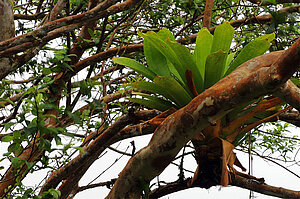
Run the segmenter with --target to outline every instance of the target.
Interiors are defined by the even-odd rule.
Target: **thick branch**
[[[291,76],[299,67],[299,61],[293,63],[288,61],[289,64],[283,64],[281,60],[288,60],[289,56],[297,56],[289,59],[295,60],[300,59],[300,54],[295,53],[296,49],[299,45],[299,40],[292,47],[279,57],[278,61],[272,65],[277,56],[282,52],[275,52],[255,58],[243,64],[229,75],[221,80],[213,86],[202,93],[186,106],[170,116],[158,127],[147,147],[141,150],[133,157],[129,161],[119,177],[107,198],[139,198],[140,196],[138,179],[142,178],[146,182],[150,182],[153,178],[161,173],[164,169],[170,163],[185,144],[204,128],[210,124],[213,124],[231,110],[243,103],[271,93],[287,81]],[[288,73],[282,73],[280,69],[284,66],[285,70],[291,71]],[[277,79],[280,73],[280,80]]]

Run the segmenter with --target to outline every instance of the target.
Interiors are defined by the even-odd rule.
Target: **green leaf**
[[[42,93],[38,93],[36,96],[36,100],[39,104],[43,98],[43,94]]]
[[[73,112],[67,111],[67,115],[71,118],[72,118],[75,123],[80,124],[81,122],[81,121],[80,117],[76,114],[71,113]]]
[[[161,95],[168,99],[171,99],[169,100],[174,101],[174,98],[166,92],[164,88],[163,88],[157,84],[152,82],[138,81],[140,82],[136,82],[129,84],[135,88],[139,89],[137,90],[142,90],[147,91]]]
[[[15,156],[18,156],[23,150],[23,148],[21,144],[16,143],[12,143],[8,148],[8,152],[10,152],[14,153]]]
[[[227,20],[226,22],[225,22],[217,27],[214,32],[214,35],[212,47],[211,51],[212,53],[220,50],[220,49],[227,53],[228,53],[230,48],[234,33],[234,29]]]
[[[87,82],[88,81],[83,80],[84,81],[80,81],[80,92],[84,95],[90,96],[91,94],[91,86],[90,88]]]
[[[296,85],[300,85],[300,78],[291,78],[290,80]]]
[[[276,0],[264,0],[264,3],[267,3],[268,2],[274,5],[278,4],[277,3]]]
[[[17,168],[18,168],[26,161],[17,157],[15,157],[11,159],[12,167]]]
[[[7,131],[11,126],[15,124],[14,122],[8,122],[10,123],[6,123],[5,126],[5,131]]]
[[[15,106],[15,103],[12,101],[8,99],[0,98],[0,103],[3,101],[7,102],[14,106]]]
[[[164,55],[151,44],[152,43],[147,40],[144,40],[144,52],[147,62],[148,67],[158,75],[161,76],[170,76],[170,72],[167,61]]]
[[[69,64],[65,63],[62,64],[71,71],[74,72],[74,70]]]
[[[220,80],[220,79],[223,74],[224,67],[226,59],[227,53],[221,50],[218,51],[213,53],[208,56],[206,62],[206,68],[205,75],[204,88],[206,89],[210,87]]]
[[[196,45],[193,57],[196,63],[198,69],[203,78],[204,76],[205,78],[205,69],[206,59],[209,54],[210,54],[213,40],[213,36],[211,34],[208,30],[208,29],[204,27],[204,28],[201,29],[197,36],[196,41]]]
[[[227,75],[229,74],[240,65],[245,62],[255,57],[259,56],[263,54],[268,50],[270,46],[270,42],[275,39],[275,34],[273,33],[271,34],[264,35],[262,36],[257,38],[246,45],[241,51],[230,66],[230,67],[226,73],[225,75]]]
[[[54,134],[54,138],[57,145],[62,145],[61,138],[59,136],[55,135]]]
[[[83,148],[81,147],[73,147],[73,148],[78,150],[83,154],[85,154],[85,152]]]
[[[94,35],[94,31],[92,29],[88,28],[88,31],[91,37],[92,37],[96,36]]]
[[[132,59],[124,57],[114,57],[113,60],[115,63],[126,66],[132,69],[153,81],[154,77],[155,79],[156,74],[153,72],[148,68],[147,68],[142,64]]]
[[[14,140],[19,139],[21,136],[21,132],[17,130],[18,131],[14,131],[13,134],[13,136]]]
[[[36,163],[32,162],[25,161],[26,166],[29,168],[30,168]]]
[[[51,189],[50,188],[48,192],[52,195],[54,199],[58,199],[60,197],[61,193],[61,192],[52,188]]]
[[[77,7],[80,6],[81,2],[81,0],[76,0],[76,5]]]
[[[42,74],[45,75],[47,75],[51,73],[52,72],[50,68],[43,68],[42,70]]]
[[[176,41],[175,38],[171,32],[171,31],[166,28],[162,28],[159,32],[158,30],[157,36],[161,39],[165,41],[168,40],[176,42],[174,41]]]
[[[161,87],[173,98],[175,103],[179,106],[182,107],[189,103],[192,99],[192,98],[186,91],[173,77],[161,76],[157,76],[154,80],[155,83]]]
[[[236,53],[235,51],[234,53],[230,53],[227,57],[226,63],[224,69],[224,70],[222,77],[224,75],[229,68],[229,66],[233,59]]]
[[[136,92],[132,93],[143,97],[147,99],[135,98],[129,98],[129,101],[136,103],[141,104],[145,106],[150,108],[155,109],[162,111],[168,110],[170,108],[175,106],[170,102],[162,99],[155,96],[153,96],[146,94]]]
[[[53,104],[48,103],[46,104],[40,104],[40,108],[42,109],[46,109],[44,110],[48,109],[52,109],[59,110],[57,106]]]
[[[178,73],[183,81],[184,85],[186,85],[185,74],[185,68],[181,63],[176,54],[170,46],[165,41],[161,39],[153,32],[149,31],[147,34],[139,32],[138,34],[150,43],[159,51],[164,55],[166,59],[172,63],[174,67],[178,72]]]
[[[13,140],[13,136],[4,136],[6,137],[2,137],[1,141],[4,142],[9,142]]]
[[[185,73],[187,69],[190,69],[192,71],[194,83],[198,93],[201,93],[203,90],[204,85],[203,84],[203,78],[197,66],[191,53],[190,53],[188,48],[176,42],[167,41],[167,44],[172,48],[180,62],[182,67],[184,70],[184,77],[186,80],[185,75]],[[188,93],[190,90],[186,88],[184,88],[188,90]]]

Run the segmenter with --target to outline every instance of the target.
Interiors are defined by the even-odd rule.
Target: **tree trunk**
[[[14,20],[12,2],[11,0],[0,0],[0,32],[1,30],[0,37],[0,41],[3,41],[8,39],[14,36],[15,34]],[[1,58],[0,61],[0,74],[5,72],[8,71],[11,66],[12,62],[11,58]]]

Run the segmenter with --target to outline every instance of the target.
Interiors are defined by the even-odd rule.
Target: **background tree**
[[[287,122],[300,127],[299,113],[300,107],[299,70],[300,59],[298,33],[299,25],[297,21],[299,8],[298,1],[192,1],[179,0],[147,1],[134,0],[118,1],[113,0],[89,1],[41,1],[0,1],[0,13],[2,38],[0,43],[1,79],[1,149],[3,153],[0,192],[1,198],[73,198],[77,193],[93,187],[104,186],[112,188],[107,198],[155,198],[192,187],[208,188],[217,185],[232,185],[274,196],[288,198],[299,198],[300,192],[266,185],[261,179],[237,171],[232,167],[234,163],[242,168],[232,151],[233,148],[259,154],[264,151],[270,151],[269,159],[273,161],[287,161],[298,163],[296,159],[290,159],[299,146],[299,139],[286,134]],[[179,83],[191,95],[190,99],[179,105],[176,100],[178,95],[171,97],[174,101],[169,101],[175,108],[156,110],[132,97],[138,94],[151,101],[155,97],[167,99],[168,86],[162,91],[138,87],[152,78],[142,71],[134,72],[112,61],[113,57],[129,57],[150,68],[149,52],[156,53],[169,64],[177,66],[162,48],[173,46],[180,60],[181,53],[187,52],[176,41],[185,45],[195,54],[200,51],[195,46],[197,35],[203,26],[213,34],[217,32],[217,27],[227,20],[235,30],[234,41],[228,50],[221,49],[224,55],[235,59],[227,63],[229,67],[237,63],[239,54],[251,54],[250,42],[264,35],[275,32],[275,38],[264,37],[271,53],[255,58],[250,56],[235,66],[244,63],[235,70],[229,70],[218,83],[210,82],[200,90],[197,82],[201,78],[183,61],[179,62],[187,69],[180,71],[171,71],[170,78],[176,77],[169,85],[170,89]],[[113,173],[110,181],[79,187],[78,182],[94,162],[100,157],[104,161],[107,148],[132,157],[120,175]],[[179,159],[179,180],[154,187],[152,179],[157,176],[170,164]],[[132,153],[116,150],[110,146],[124,139],[153,134],[150,144],[142,143],[145,147],[137,152],[135,142],[131,143]],[[159,51],[153,51],[153,46],[146,50],[147,45],[137,34],[154,39],[147,31],[157,32],[163,28],[169,29],[174,36],[174,42],[169,34],[162,42],[173,42],[164,47],[164,43],[155,47]],[[34,188],[24,186],[22,181],[29,172],[48,171],[50,175],[42,176],[40,185]],[[194,156],[198,166],[193,178],[186,178],[183,165],[186,156]],[[273,130],[265,130],[264,125],[271,122]],[[154,77],[159,73],[154,70]],[[177,156],[181,149],[182,155]]]

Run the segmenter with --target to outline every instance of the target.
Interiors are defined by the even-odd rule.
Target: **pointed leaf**
[[[205,87],[204,85],[205,89],[206,89],[210,87],[220,80],[221,76],[223,75],[223,71],[225,63],[226,54],[224,51],[220,50],[218,51],[213,53],[208,56],[206,61],[205,82],[204,80]]]
[[[215,52],[221,49],[222,50],[227,53],[228,53],[233,37],[234,33],[234,29],[227,20],[226,22],[225,22],[217,27],[214,32],[214,36],[213,41],[211,52]]]
[[[175,79],[171,77],[161,76],[157,76],[154,80],[154,82],[160,86],[173,98],[175,103],[179,106],[182,107],[189,103],[192,99],[192,98],[186,91]]]
[[[143,105],[150,108],[156,109],[162,111],[168,110],[170,108],[175,106],[170,102],[162,99],[156,96],[153,96],[146,94],[135,92],[132,94],[136,94],[148,99],[134,98],[129,98],[129,101]]]
[[[226,73],[225,75],[227,75],[229,74],[240,65],[245,62],[253,58],[263,54],[268,50],[270,46],[270,42],[275,38],[275,34],[273,32],[272,34],[264,35],[260,37],[257,38],[246,45],[241,51],[230,66],[230,67]]]
[[[224,75],[229,68],[229,66],[232,61],[233,60],[236,53],[235,51],[234,53],[230,53],[227,57],[226,63],[224,69],[224,70],[222,77]]]
[[[151,32],[144,33],[138,32],[139,36],[143,37],[145,41],[146,40],[149,41],[152,45],[164,55],[166,59],[172,63],[174,67],[178,72],[185,86],[186,81],[185,80],[185,68],[183,67],[176,54],[170,46],[164,41],[158,37],[155,33],[150,31]]]
[[[167,59],[168,66],[172,75],[177,79],[178,79],[179,82],[183,83],[184,81],[181,77],[181,76],[176,69],[172,63],[168,60]]]
[[[168,40],[176,42],[174,41],[176,41],[175,38],[171,32],[171,31],[166,28],[162,28],[157,34],[157,36],[161,39],[165,41],[168,39]]]
[[[114,57],[113,60],[115,63],[126,66],[132,69],[153,81],[154,77],[155,79],[156,74],[149,69],[147,68],[142,64],[132,59],[124,57]]]
[[[148,91],[154,93],[164,96],[166,98],[172,100],[170,101],[175,101],[173,97],[166,92],[164,88],[163,88],[157,84],[152,82],[138,81],[140,82],[136,82],[129,85],[131,85],[136,88],[140,90]]]
[[[196,45],[194,53],[194,59],[196,63],[198,69],[203,78],[204,76],[205,78],[205,69],[206,59],[209,54],[210,54],[213,40],[213,37],[207,28],[202,28],[198,34],[197,37],[196,41]]]
[[[9,142],[13,140],[13,136],[5,136],[3,137],[2,137],[1,141],[4,142]]]

